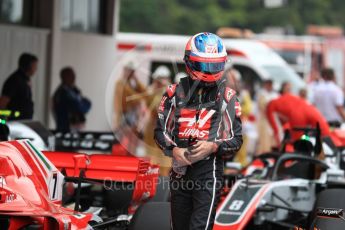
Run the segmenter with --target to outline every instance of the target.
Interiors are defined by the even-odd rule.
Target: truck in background
[[[279,55],[266,45],[260,42],[248,39],[224,39],[230,62],[225,68],[235,68],[241,73],[244,86],[254,95],[259,86],[260,82],[266,79],[272,79],[274,82],[274,86],[277,90],[283,82],[288,81],[292,83],[293,87],[296,92],[305,86],[304,82],[296,73]],[[167,65],[175,76],[179,72],[185,71],[183,59],[185,45],[190,37],[189,36],[169,35],[146,34],[126,33],[119,33],[116,38],[119,61],[123,66],[129,61],[137,62],[137,73],[143,83],[150,84],[151,80],[151,74],[158,65]],[[174,76],[172,76],[172,81],[174,81]]]
[[[310,81],[318,77],[321,69],[324,67],[330,67],[335,71],[336,79],[339,86],[344,87],[345,81],[345,38],[343,34],[343,29],[339,27],[321,26],[310,25],[307,29],[307,35],[300,36],[292,35],[283,35],[261,34],[253,35],[252,38],[262,42],[277,52],[306,82]]]
[[[280,35],[263,34],[255,35],[254,39],[262,42],[271,48],[275,51],[297,72],[303,79],[308,81],[315,73],[319,72],[324,65],[323,62],[323,39],[319,37],[311,36]]]

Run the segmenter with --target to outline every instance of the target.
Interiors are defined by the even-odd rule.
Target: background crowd
[[[328,68],[323,69],[312,81],[307,83],[306,87],[299,90],[298,93],[294,93],[290,82],[284,82],[278,90],[274,88],[275,82],[270,79],[266,79],[261,82],[261,87],[252,94],[248,91],[246,83],[242,79],[241,73],[233,67],[224,72],[224,76],[227,80],[228,85],[236,91],[241,102],[244,143],[234,160],[244,166],[249,163],[253,156],[268,152],[279,147],[285,130],[295,127],[315,127],[317,123],[320,125],[323,137],[328,135],[331,127],[340,127],[344,119],[344,101],[343,90],[336,84],[333,70]],[[185,77],[186,73],[179,73],[174,77],[167,66],[158,66],[151,75],[152,83],[147,86],[139,80],[136,74],[136,67],[134,63],[130,63],[125,66],[122,78],[116,83],[114,111],[115,115],[115,128],[121,131],[122,141],[134,154],[140,143],[144,143],[144,153],[150,156],[153,162],[160,165],[162,174],[167,175],[171,163],[169,158],[165,157],[156,146],[153,139],[153,131],[161,96],[168,85],[179,82],[180,76]],[[298,138],[300,133],[291,133],[292,138]],[[127,138],[131,135],[135,135],[141,138]]]
[[[54,116],[56,126],[56,130],[65,132],[72,131],[77,131],[82,129],[86,121],[86,116],[85,116],[91,107],[91,101],[82,95],[81,91],[76,85],[76,75],[72,67],[65,67],[60,72],[60,76],[61,82],[51,99],[51,110]],[[24,53],[19,57],[18,64],[18,69],[13,72],[7,79],[2,87],[0,102],[0,109],[4,109],[19,112],[18,115],[9,119],[22,120],[33,119],[34,111],[34,102],[32,96],[32,80],[39,66],[39,61],[37,57],[28,53]]]
[[[334,70],[327,68],[323,69],[319,74],[313,77],[314,81],[308,82],[307,87],[299,90],[298,95],[293,95],[290,82],[286,82],[281,85],[279,91],[273,87],[275,83],[270,79],[266,79],[261,82],[261,87],[254,94],[250,93],[238,70],[231,68],[224,72],[224,76],[227,80],[228,86],[236,90],[241,103],[244,143],[234,160],[245,166],[253,156],[267,152],[278,147],[285,129],[296,127],[314,126],[318,122],[324,136],[328,135],[330,127],[340,127],[345,119],[344,100],[344,92],[335,81]],[[139,155],[149,155],[153,163],[160,164],[162,175],[167,175],[171,164],[171,159],[163,155],[154,142],[153,132],[157,118],[157,111],[161,101],[161,96],[169,85],[173,83],[178,83],[181,78],[187,76],[183,71],[173,76],[169,68],[163,65],[156,67],[151,76],[151,82],[148,86],[140,81],[136,73],[137,67],[134,62],[129,62],[124,68],[122,77],[116,82],[114,100],[114,128],[121,143],[132,153]],[[61,83],[55,91],[51,99],[52,111],[54,115],[57,130],[64,131],[81,131],[86,121],[86,115],[91,108],[91,101],[84,96],[76,85],[76,74],[72,67],[64,67],[60,73]],[[34,113],[31,86],[31,79],[39,66],[39,60],[32,54],[24,53],[19,57],[17,70],[9,76],[2,87],[0,102],[0,108],[20,112],[20,116],[13,119],[32,119]],[[292,138],[297,138],[298,134],[292,134]]]

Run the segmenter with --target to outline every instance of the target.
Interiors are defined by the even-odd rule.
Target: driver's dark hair
[[[31,67],[32,63],[33,63],[38,61],[38,58],[36,56],[29,53],[23,53],[19,58],[18,63],[18,67],[25,72],[29,70]]]

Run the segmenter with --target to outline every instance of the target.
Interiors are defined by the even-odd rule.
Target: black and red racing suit
[[[238,100],[234,91],[225,86],[225,81],[213,86],[203,87],[197,86],[196,82],[187,77],[181,79],[180,83],[175,85],[170,85],[162,98],[158,111],[158,118],[155,130],[155,139],[158,145],[163,151],[165,155],[172,157],[172,149],[176,146],[183,148],[189,147],[191,138],[195,138],[199,140],[214,142],[218,144],[218,150],[205,159],[195,163],[187,167],[186,174],[182,176],[173,171],[171,173],[170,180],[172,223],[172,229],[212,229],[214,220],[216,207],[219,201],[222,184],[224,157],[232,157],[240,148],[242,144],[242,132],[240,116],[240,106]]]

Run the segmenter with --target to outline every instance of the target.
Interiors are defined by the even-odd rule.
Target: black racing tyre
[[[328,208],[341,209],[345,210],[345,189],[328,189],[319,193],[319,194],[316,201],[314,209],[313,221],[311,224],[310,228],[311,230],[315,229],[319,229],[336,230],[345,229],[345,221],[340,218],[330,218],[320,217],[316,216],[317,210],[319,208]]]
[[[151,230],[155,229],[164,230],[170,230],[170,218],[171,214],[170,209],[170,202],[148,202],[139,207],[135,214],[134,215],[130,223],[128,230]]]
[[[127,214],[128,207],[130,206],[132,200],[134,188],[134,183],[133,183],[111,182],[110,184],[105,186],[107,187],[103,189],[103,198],[104,206],[107,212],[107,215],[111,217],[112,216],[116,216],[122,214]]]
[[[7,230],[9,228],[10,224],[10,218],[5,216],[0,216],[0,223],[1,229]]]
[[[165,177],[161,176],[158,179],[157,187],[156,188],[156,192],[155,196],[151,199],[150,200],[149,202],[170,202],[170,196],[169,181],[169,177]]]

